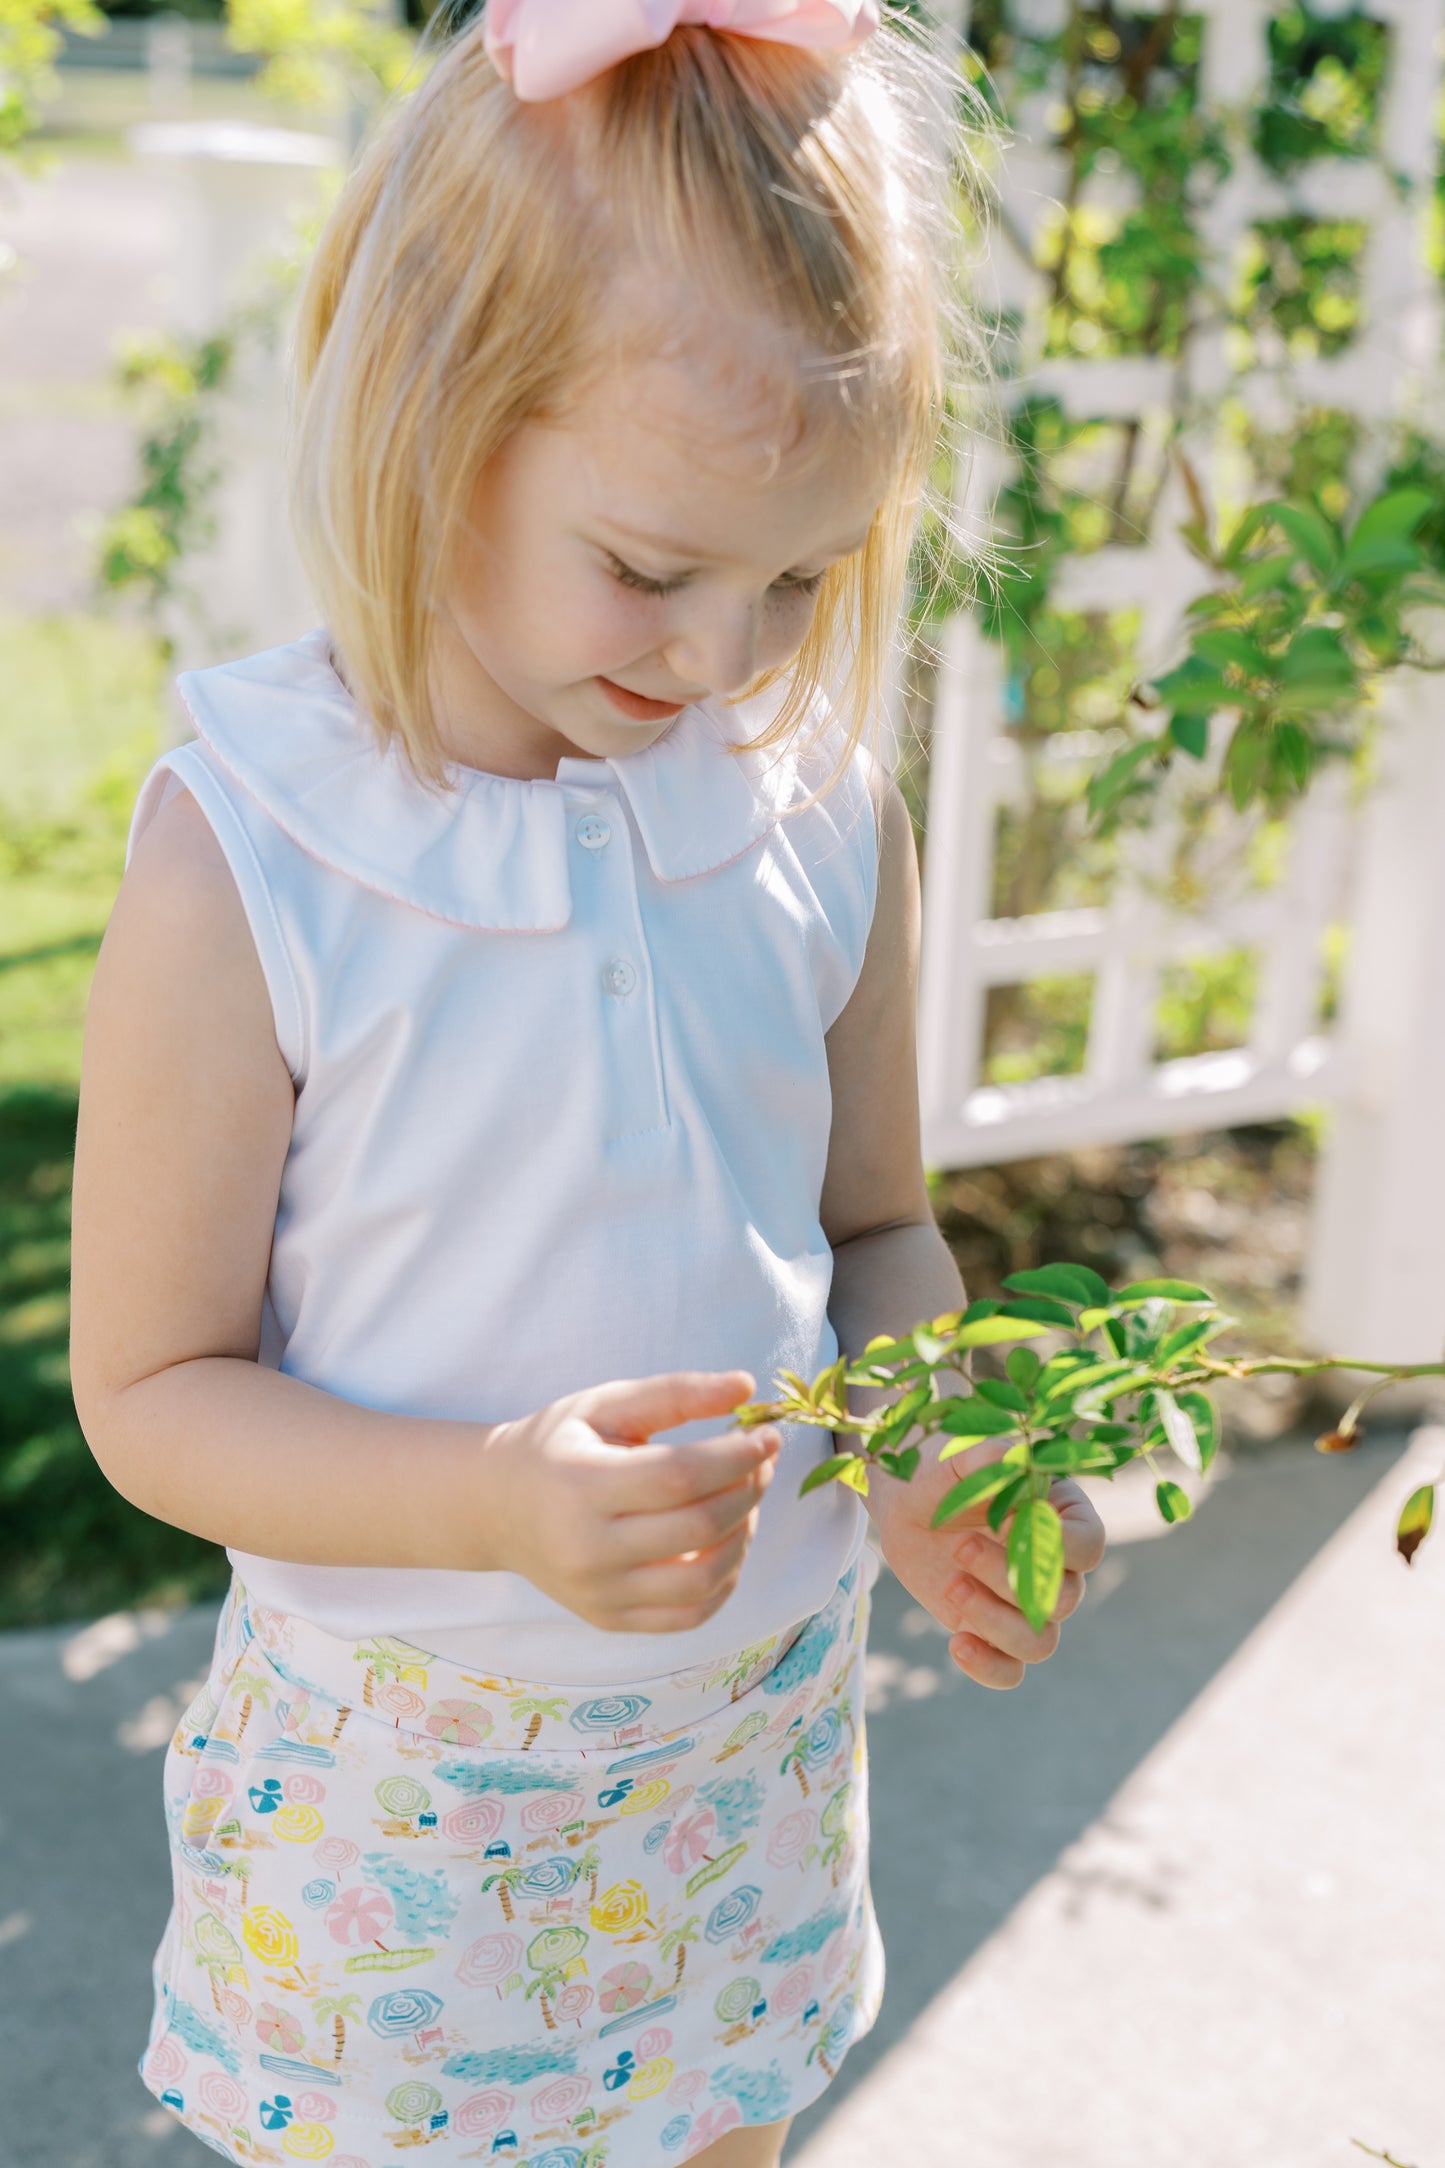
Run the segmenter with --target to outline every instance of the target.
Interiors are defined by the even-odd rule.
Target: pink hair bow
[[[880,26],[880,0],[487,0],[484,24],[485,51],[520,99],[531,103],[559,97],[635,54],[661,45],[682,24],[817,50],[846,51],[860,44]]]

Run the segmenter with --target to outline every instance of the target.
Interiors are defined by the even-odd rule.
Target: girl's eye
[[[635,591],[655,596],[661,596],[677,591],[685,584],[687,575],[682,575],[669,580],[659,580],[641,573],[614,557],[609,557],[609,568],[614,578],[621,584]]]
[[[683,574],[664,580],[645,575],[616,557],[608,556],[610,574],[622,585],[634,591],[653,596],[664,596],[680,590],[687,582],[691,575]],[[821,572],[811,576],[786,576],[776,582],[775,587],[783,593],[798,593],[812,597],[820,590],[825,574]]]

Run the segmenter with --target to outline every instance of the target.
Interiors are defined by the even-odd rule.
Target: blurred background
[[[1375,0],[1367,7],[967,0],[933,11],[955,36],[983,185],[960,195],[993,390],[980,393],[972,457],[939,479],[989,570],[937,529],[916,583],[914,643],[886,721],[925,857],[923,1095],[935,1206],[974,1296],[1048,1260],[1198,1280],[1221,1295],[1251,1346],[1429,1362],[1445,1338],[1445,1049],[1436,957],[1445,918],[1445,763],[1433,689],[1445,658],[1443,0]],[[148,1957],[165,1916],[157,1757],[207,1646],[224,1556],[121,1502],[88,1459],[66,1384],[68,1192],[83,1009],[140,776],[183,726],[169,686],[176,669],[293,637],[313,621],[285,528],[282,475],[287,314],[314,230],[379,99],[414,76],[420,22],[341,0],[191,0],[185,10],[8,0],[0,8],[0,1718],[19,1742],[0,1805],[0,1953],[25,1979],[0,2027],[19,2102],[0,2160],[120,2164],[200,2153],[135,2081]],[[1392,1510],[1442,1459],[1429,1395],[1403,1402],[1348,1464],[1318,1461],[1308,1442],[1333,1403],[1284,1378],[1227,1395],[1228,1442],[1194,1522],[1165,1543],[1132,1493],[1105,1501],[1115,1545],[1075,1644],[1015,1701],[961,1694],[918,1611],[881,1589],[873,1659],[879,1904],[896,1969],[883,2024],[796,2141],[812,2168],[876,2161],[880,2147],[991,2164],[1211,2161],[1303,2168],[1361,2158],[1352,2141],[1445,2168],[1423,2013],[1443,2006],[1435,1814],[1445,1765],[1422,1723],[1442,1657],[1441,1572],[1428,1546],[1408,1578],[1388,1552]],[[97,1924],[30,1806],[29,1752],[68,1733],[99,1751],[103,1785],[64,1776],[84,1831],[140,1863]],[[1090,2063],[1016,2081],[1009,2055],[1044,2010]],[[921,1802],[948,1834],[948,1887],[929,1883],[913,1842]],[[52,2027],[94,2026],[99,2060],[72,2087]],[[75,2010],[74,1963],[107,1952]]]

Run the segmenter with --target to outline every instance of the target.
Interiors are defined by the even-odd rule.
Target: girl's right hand
[[[662,1633],[689,1631],[717,1613],[736,1585],[782,1440],[777,1429],[735,1430],[691,1444],[652,1442],[655,1432],[731,1411],[752,1394],[754,1378],[738,1373],[676,1373],[608,1384],[566,1396],[530,1416],[498,1426],[486,1439],[489,1503],[500,1507],[501,1526],[488,1528],[487,1550],[576,1615],[603,1630]]]

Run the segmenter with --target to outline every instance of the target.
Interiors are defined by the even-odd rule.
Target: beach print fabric
[[[163,1771],[175,1900],[154,1967],[157,2006],[140,2072],[152,2093],[214,2151],[235,2162],[329,2161],[331,2168],[399,2168],[411,2155],[556,2168],[651,2168],[696,2154],[733,2127],[780,2121],[822,2093],[850,2044],[872,2025],[882,1992],[882,1954],[868,1891],[862,1690],[868,1554],[819,1613],[728,1661],[606,1692],[475,1675],[394,1638],[345,1643],[293,1616],[253,1605],[237,1581],[222,1613],[210,1677],[174,1736]]]

